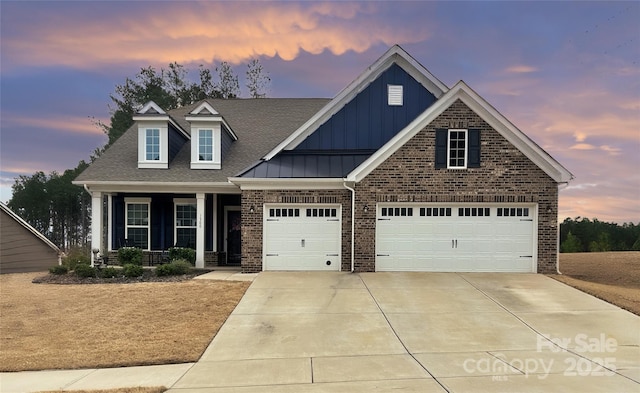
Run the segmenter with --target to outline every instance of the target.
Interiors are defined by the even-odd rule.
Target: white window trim
[[[213,151],[215,146],[214,139],[214,133],[213,129],[199,129],[197,130],[198,142],[197,140],[198,148],[198,153],[196,159],[197,157],[198,162],[202,162],[209,163],[214,161],[214,153]],[[202,146],[200,145],[201,139],[201,134],[205,132],[211,132],[212,145],[211,146],[211,159],[209,160],[200,158],[200,149]]]
[[[196,219],[196,224],[193,226],[182,226],[178,227],[177,212],[177,207],[180,205],[184,206],[185,205],[193,205],[196,209],[196,215],[197,213],[197,200],[192,198],[174,198],[174,244],[178,243],[177,242],[177,234],[178,228],[192,228],[196,230],[196,237],[197,235],[197,216]]]
[[[151,198],[125,198],[125,237],[128,238],[128,228],[147,228],[147,248],[143,250],[149,251],[151,248]],[[128,204],[147,204],[148,217],[147,226],[135,225],[128,225]]]
[[[447,144],[446,148],[447,154],[447,169],[467,169],[468,163],[468,153],[469,147],[468,134],[468,129],[449,129],[447,133]],[[460,132],[464,132],[465,137],[464,166],[450,166],[450,157],[451,149],[450,144],[451,132]]]
[[[145,131],[145,140],[144,142],[145,146],[145,150],[144,161],[148,161],[155,162],[160,161],[161,157],[161,144],[160,129],[158,128],[146,128]],[[150,132],[157,132],[158,136],[158,154],[157,159],[150,159],[148,156],[150,153],[149,149],[151,145],[148,142]]]
[[[193,125],[191,129],[191,162],[190,169],[221,169],[221,127],[219,122],[215,123],[210,122],[207,124],[203,124]],[[210,130],[212,131],[212,160],[200,160],[199,156],[200,140],[200,132]]]
[[[403,106],[403,85],[395,85],[389,84],[388,86],[387,84],[388,102],[388,106]]]
[[[154,122],[152,123],[140,124],[138,128],[138,168],[160,168],[164,169],[168,168],[168,123]],[[160,144],[159,149],[160,155],[159,160],[147,160],[146,157],[147,150],[146,139],[147,130],[152,130],[158,128],[160,136]]]

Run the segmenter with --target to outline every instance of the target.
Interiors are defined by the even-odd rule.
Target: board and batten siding
[[[387,142],[421,113],[436,101],[436,97],[399,66],[394,64],[355,97],[294,149],[297,153],[312,150],[377,150]],[[389,85],[396,85],[403,86],[403,104],[391,106],[388,103],[387,90]]]
[[[45,271],[50,267],[58,264],[58,252],[51,247],[7,213],[3,210],[0,210],[0,274]]]

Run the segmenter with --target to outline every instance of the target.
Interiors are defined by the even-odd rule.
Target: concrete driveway
[[[544,392],[550,391],[611,392],[640,392],[640,318],[542,275],[526,274],[386,273],[264,273],[259,275],[199,361],[172,386],[171,392],[365,392],[400,390],[410,392]]]

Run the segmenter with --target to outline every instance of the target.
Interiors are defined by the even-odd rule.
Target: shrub
[[[194,249],[190,248],[176,247],[172,247],[174,248],[169,248],[169,258],[171,261],[178,260],[185,260],[189,262],[192,266],[195,265],[196,253]]]
[[[107,268],[103,268],[100,272],[100,274],[102,278],[113,278],[118,276],[119,271],[120,270],[113,267],[105,267]]]
[[[131,264],[125,264],[123,267],[123,272],[124,276],[129,277],[138,277],[142,276],[143,272],[143,268],[141,265]]]
[[[62,275],[67,274],[69,269],[64,265],[55,265],[51,267],[50,266],[49,271],[50,273],[56,275]]]
[[[79,277],[96,277],[96,270],[95,268],[85,264],[77,264],[74,270],[74,273]]]
[[[127,264],[139,265],[140,267],[142,264],[143,253],[140,248],[132,247],[121,247],[118,251],[118,259],[119,263],[123,266]]]
[[[81,248],[71,248],[62,262],[69,270],[74,270],[78,264],[89,265],[91,264],[91,258],[88,250]]]
[[[180,260],[175,260],[168,264],[161,265],[156,268],[156,276],[163,276],[180,275],[187,274],[191,271],[192,267],[191,263],[183,259],[178,259]]]

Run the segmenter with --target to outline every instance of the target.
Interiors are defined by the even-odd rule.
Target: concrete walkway
[[[92,389],[131,386],[167,386],[172,393],[211,392],[361,392],[400,390],[414,392],[512,392],[578,391],[583,392],[640,392],[640,318],[542,275],[524,274],[370,273],[364,274],[307,272],[301,273],[260,273],[198,362],[190,364],[114,369],[4,373],[0,375],[0,391],[17,392],[62,389]]]

